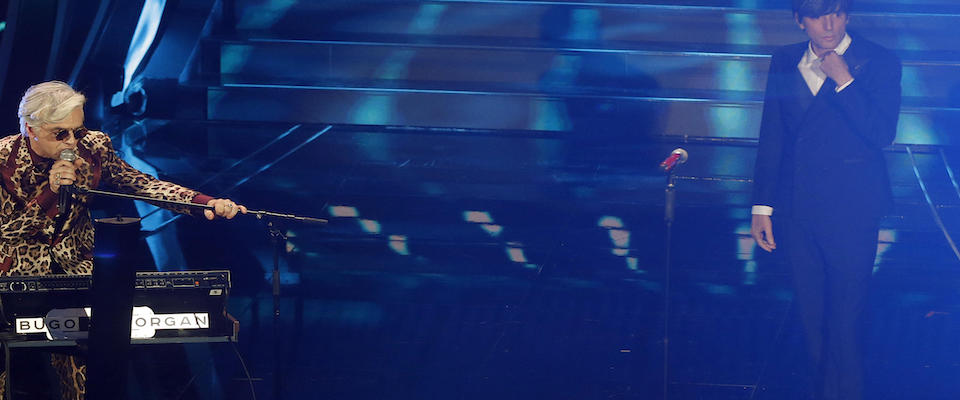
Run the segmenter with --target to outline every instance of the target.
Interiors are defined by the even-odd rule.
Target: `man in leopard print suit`
[[[93,266],[94,227],[87,206],[90,196],[73,193],[70,207],[63,214],[58,208],[59,191],[64,184],[91,189],[106,186],[125,192],[152,197],[214,206],[214,210],[203,210],[206,219],[220,217],[229,219],[240,213],[246,213],[246,208],[227,199],[216,199],[193,190],[154,178],[135,169],[117,156],[107,135],[101,132],[88,130],[83,126],[85,97],[63,82],[51,81],[29,87],[19,104],[20,133],[0,139],[0,269],[0,276],[15,275],[41,275],[59,272],[70,274],[91,274]],[[82,399],[84,395],[84,368],[75,357],[53,354],[50,361],[60,376],[62,397],[68,399]],[[72,162],[58,159],[65,148],[74,150],[78,157]],[[5,371],[0,377],[0,395],[4,391]],[[190,213],[192,209],[169,207],[175,212]]]

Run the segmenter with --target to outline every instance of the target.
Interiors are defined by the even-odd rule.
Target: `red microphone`
[[[688,158],[688,154],[687,151],[681,148],[677,148],[671,152],[671,153],[664,161],[660,163],[660,167],[663,172],[670,172],[677,166],[686,162]]]

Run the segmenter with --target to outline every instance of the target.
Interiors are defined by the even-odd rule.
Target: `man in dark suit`
[[[818,375],[817,398],[855,400],[862,398],[862,362],[858,326],[875,260],[879,220],[889,209],[892,197],[882,148],[894,142],[899,113],[901,65],[897,57],[879,45],[846,31],[851,0],[793,0],[794,17],[800,28],[808,35],[809,41],[778,48],[773,55],[768,76],[754,180],[754,202],[751,233],[759,246],[769,252],[777,249],[772,221],[777,220],[777,236],[794,274],[796,297],[805,331],[808,349]]]

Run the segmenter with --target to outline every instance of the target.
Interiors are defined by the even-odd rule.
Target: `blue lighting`
[[[714,131],[711,135],[716,136],[747,138],[756,136],[756,130],[751,129],[750,121],[754,117],[751,113],[749,109],[739,106],[727,106],[720,105],[709,108],[709,115]]]
[[[366,233],[375,234],[379,234],[381,231],[381,226],[379,222],[374,220],[364,219],[357,220],[362,228]]]
[[[602,216],[598,222],[598,226],[610,229],[611,228],[623,228],[624,226],[623,222],[619,217],[609,216]]]
[[[296,285],[301,282],[301,278],[299,273],[283,271],[279,274],[280,278],[280,283],[283,285]],[[272,282],[272,271],[270,272],[264,272],[264,279],[268,282]]]
[[[258,2],[263,5],[256,7],[249,7],[243,8],[243,12],[238,20],[237,25],[240,27],[256,29],[266,29],[273,26],[285,16],[291,7],[297,4],[299,0],[268,0],[270,1]]]
[[[744,265],[744,274],[743,285],[755,285],[757,278],[757,261],[747,261]]]
[[[401,255],[410,255],[409,250],[407,244],[407,237],[404,235],[390,235],[389,240],[389,248]]]
[[[393,119],[394,105],[393,96],[389,95],[368,95],[363,98],[353,109],[350,113],[349,122],[355,124],[380,125],[387,124]]]
[[[522,248],[512,247],[507,247],[506,250],[507,254],[511,261],[518,263],[527,263],[528,261],[526,257]]]
[[[313,322],[320,321],[326,324],[332,324],[356,327],[369,327],[379,325],[384,318],[384,311],[382,305],[372,302],[348,301],[316,300],[311,300],[306,305],[307,308],[303,314]]]
[[[571,20],[571,27],[566,36],[567,40],[599,40],[599,28],[600,14],[598,10],[594,9],[576,9],[572,11]]]
[[[883,261],[883,257],[897,240],[897,231],[893,229],[880,229],[878,236],[878,242],[877,249],[876,264],[878,265]]]
[[[537,99],[533,104],[531,129],[545,131],[563,131],[570,130],[572,126],[565,103],[562,101],[551,99]]]
[[[464,220],[468,222],[478,223],[485,224],[489,224],[493,223],[493,220],[489,213],[484,211],[466,211],[462,214],[464,215]]]
[[[726,60],[719,62],[718,83],[723,90],[737,90],[741,91],[756,90],[761,90],[759,89],[750,84],[754,81],[751,76],[751,71],[745,62],[740,60]]]
[[[427,34],[436,30],[437,24],[444,11],[447,9],[447,5],[435,4],[427,4],[420,7],[419,11],[412,21],[408,29],[409,33]]]
[[[756,284],[757,274],[757,263],[754,258],[757,245],[751,234],[751,224],[747,221],[737,226],[735,230],[737,245],[737,259],[744,262],[743,275],[743,285],[752,285]]]
[[[638,263],[638,259],[635,257],[626,257],[625,260],[626,260],[627,268],[632,271],[641,272],[641,273],[646,271],[639,270]]]
[[[756,246],[756,243],[751,234],[751,227],[749,223],[741,223],[735,231],[737,238],[737,258],[740,260],[753,260]]]
[[[897,142],[903,144],[921,144],[936,145],[941,144],[929,114],[920,112],[913,112],[907,111],[901,113],[898,125]]]
[[[928,46],[925,40],[920,38],[915,35],[907,33],[902,33],[896,36],[899,43],[897,47],[906,50],[929,50]]]
[[[910,91],[903,94],[916,97],[924,97],[933,95],[927,86],[927,82],[919,73],[918,68],[905,67],[902,71],[901,84],[905,91]]]
[[[490,236],[495,237],[499,236],[502,232],[504,228],[500,225],[490,224],[482,224],[481,227],[483,230],[487,232]]]
[[[701,285],[706,291],[708,293],[715,295],[731,295],[735,294],[734,288],[728,285],[716,284],[706,283]]]
[[[133,201],[139,215],[143,218],[140,222],[142,229],[146,232],[152,232],[145,239],[152,256],[155,266],[161,271],[177,268],[181,268],[187,264],[178,238],[176,224],[168,224],[174,217],[174,212],[164,209],[159,209],[155,206],[141,201]],[[135,149],[130,146],[139,133],[145,134],[145,128],[143,124],[137,124],[123,131],[121,143],[117,150],[121,158],[133,167],[144,173],[156,177],[158,173],[157,168],[135,155]]]
[[[248,45],[225,45],[221,47],[220,64],[221,74],[228,75],[241,71],[253,51],[253,47]]]
[[[395,96],[387,94],[385,95],[371,95],[365,96],[356,104],[350,112],[349,119],[351,123],[376,125],[387,124],[396,119],[395,115],[399,113]],[[396,49],[380,65],[378,69],[372,73],[374,79],[393,80],[398,80],[406,77],[412,60],[417,54],[414,50],[404,49]],[[417,14],[411,21],[407,29],[408,34],[430,34],[435,30],[440,17],[446,9],[446,5],[428,4],[420,7]]]
[[[135,30],[128,49],[127,55],[124,65],[124,74],[123,87],[124,91],[129,85],[133,75],[139,67],[156,36],[161,20],[162,15],[166,4],[166,0],[146,0],[143,7]]]
[[[752,45],[762,42],[759,34],[759,30],[756,24],[756,16],[751,13],[729,13],[724,16],[728,26],[727,32],[728,42],[737,44]]]
[[[609,235],[615,246],[619,248],[625,248],[629,247],[630,241],[630,231],[626,230],[616,229],[609,230]]]
[[[736,3],[736,7],[738,8],[755,9],[759,7],[759,0],[738,0]]]
[[[347,206],[329,206],[328,209],[331,216],[338,217],[358,217],[359,213],[355,207]]]

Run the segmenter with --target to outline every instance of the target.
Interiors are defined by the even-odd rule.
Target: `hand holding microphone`
[[[58,194],[62,188],[68,192],[72,190],[72,186],[76,179],[77,162],[78,158],[74,150],[70,149],[66,149],[60,152],[60,159],[55,161],[49,172],[48,180],[52,191]]]
[[[73,149],[65,149],[60,152],[59,160],[55,161],[49,172],[49,177],[50,189],[59,195],[58,209],[61,213],[65,213],[69,206],[73,189],[73,185],[76,180],[76,170],[80,161]]]

